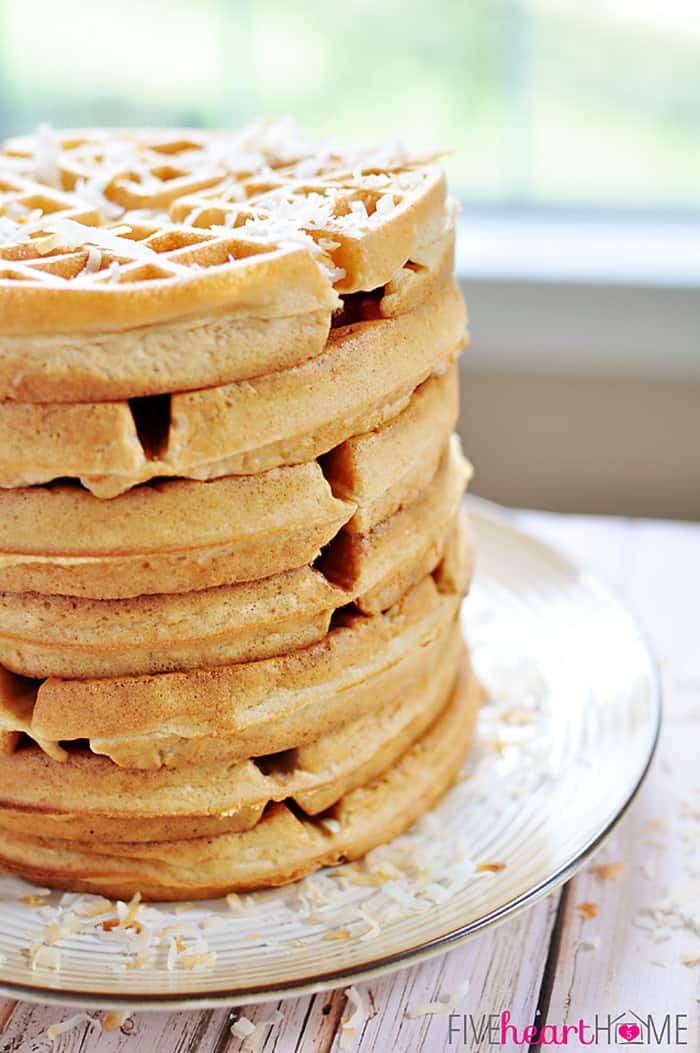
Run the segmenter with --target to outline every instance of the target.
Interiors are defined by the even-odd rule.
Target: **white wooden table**
[[[366,986],[374,1014],[347,1049],[378,1053],[455,1050],[524,1049],[528,1046],[491,1046],[454,1035],[450,1044],[447,1015],[408,1016],[409,1009],[456,991],[467,977],[472,981],[457,1008],[459,1014],[499,1014],[507,1008],[519,1030],[535,1022],[559,1025],[598,1014],[631,1012],[688,1015],[687,1047],[673,1041],[654,1048],[700,1050],[696,1019],[700,992],[700,525],[518,513],[520,524],[564,549],[596,571],[621,594],[646,629],[661,670],[665,696],[665,721],[657,759],[643,790],[601,853],[563,889],[523,914],[446,955]],[[152,1053],[224,1053],[246,1047],[230,1033],[230,1010],[138,1015],[107,1033],[98,1012],[61,1036],[54,1048],[73,1053]],[[261,1049],[268,1053],[319,1053],[341,1048],[340,1019],[349,1012],[343,989],[331,993],[237,1010],[252,1021],[269,1019],[278,1008],[283,1021],[270,1031]],[[73,1010],[8,1001],[0,1004],[0,1053],[51,1050],[47,1027],[74,1014]],[[600,864],[625,864],[604,872]]]

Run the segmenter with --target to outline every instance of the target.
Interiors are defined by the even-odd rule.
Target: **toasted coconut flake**
[[[23,896],[19,898],[19,902],[30,906],[34,908],[46,905],[46,897],[41,895],[29,895],[27,896]]]
[[[203,953],[182,953],[179,960],[183,967],[189,971],[196,971],[211,968],[215,965],[216,956],[213,952]]]
[[[37,128],[36,139],[35,172],[38,180],[52,187],[61,188],[61,177],[58,165],[60,151],[58,142],[49,124],[43,123]]]
[[[626,868],[627,864],[623,862],[615,862],[617,863],[598,864],[593,867],[593,873],[599,878],[603,880],[612,880],[618,877]]]
[[[131,1017],[128,1011],[107,1011],[102,1019],[102,1027],[104,1032],[111,1032],[120,1029],[125,1022]]]

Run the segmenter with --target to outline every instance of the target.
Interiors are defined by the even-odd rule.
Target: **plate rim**
[[[478,934],[493,928],[527,909],[571,879],[603,845],[635,800],[648,774],[656,754],[663,718],[663,696],[660,673],[647,633],[621,598],[597,577],[554,544],[544,540],[513,522],[514,513],[481,498],[470,496],[464,504],[474,517],[505,529],[551,556],[555,555],[570,572],[583,578],[588,586],[601,593],[625,615],[637,633],[645,656],[651,683],[654,708],[654,723],[647,756],[634,785],[608,822],[554,872],[535,885],[478,918],[412,946],[345,968],[337,968],[296,981],[283,981],[247,987],[221,988],[200,993],[157,992],[122,994],[111,992],[90,992],[55,986],[48,987],[0,979],[0,996],[35,1003],[94,1009],[129,1009],[133,1011],[182,1011],[257,1004],[281,998],[297,998],[380,977],[422,962],[460,946]]]

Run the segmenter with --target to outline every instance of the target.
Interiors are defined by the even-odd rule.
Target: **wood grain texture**
[[[700,995],[700,704],[700,528],[696,525],[619,521],[603,525],[603,532],[617,539],[607,552],[594,531],[577,521],[535,519],[550,537],[553,528],[566,549],[609,579],[645,628],[661,674],[666,715],[656,760],[638,798],[599,856],[570,882],[568,909],[550,1008],[550,1021],[563,1023],[603,1013],[615,1015],[631,1010],[639,1015],[688,1014],[690,1048],[700,1048],[697,999]],[[584,917],[579,905],[592,902],[598,911],[595,918]],[[648,911],[675,903],[678,907],[653,918]],[[622,864],[619,873],[604,867]]]
[[[597,1011],[695,1012],[700,985],[700,932],[674,921],[650,927],[649,911],[671,893],[682,901],[700,904],[700,779],[698,757],[700,735],[700,526],[588,517],[565,517],[521,512],[517,521],[593,569],[625,599],[644,625],[661,668],[666,700],[665,725],[657,761],[641,794],[602,852],[567,886],[564,897],[553,896],[495,930],[486,933],[450,953],[362,987],[372,1007],[372,1017],[345,1048],[363,1053],[407,1053],[490,1048],[449,1038],[447,1015],[408,1016],[411,1009],[454,993],[468,977],[469,987],[456,1009],[457,1014],[499,1013],[507,1007],[520,1028],[537,1021],[560,1025]],[[236,1014],[256,1022],[269,1019],[278,1008],[283,1014],[282,1024],[269,1030],[262,1053],[326,1053],[343,1049],[341,1020],[349,1011],[343,990],[295,1000],[239,1009],[165,1014],[139,1014],[115,1032],[103,1033],[98,1013],[61,1037],[55,1048],[62,1053],[152,1053],[235,1053],[243,1045],[229,1031]],[[46,1032],[49,1025],[74,1015],[73,1011],[6,1001],[0,1004],[0,1053],[47,1053],[52,1047]],[[596,917],[586,917],[581,904],[594,904]],[[600,865],[624,863],[621,870],[601,871]]]

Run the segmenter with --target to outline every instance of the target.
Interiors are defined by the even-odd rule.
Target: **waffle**
[[[110,502],[101,501],[79,486],[62,484],[0,491],[0,591],[82,596],[100,599],[169,592],[178,593],[262,578],[311,563],[353,513],[355,505],[334,498],[317,462],[271,470],[258,476],[226,477],[206,482],[171,480],[133,489]]]
[[[367,536],[348,534],[337,536],[319,563],[320,572],[308,566],[255,581],[182,593],[168,593],[102,600],[31,593],[0,593],[0,660],[7,669],[26,677],[112,677],[147,674],[255,660],[311,644],[327,633],[333,611],[353,601],[365,613],[379,613],[394,605],[409,588],[434,569],[444,554],[463,492],[467,471],[455,437],[429,487],[410,505],[396,513]]]
[[[50,758],[36,746],[26,746],[0,759],[0,828],[31,834],[40,813],[42,836],[73,840],[98,838],[113,842],[178,840],[253,829],[269,802],[292,800],[308,814],[318,814],[337,802],[342,795],[384,773],[427,728],[447,703],[463,648],[456,642],[439,667],[426,668],[407,693],[372,715],[347,724],[306,746],[279,754],[201,768],[127,771],[86,750],[71,751],[63,764]]]
[[[0,218],[4,243],[0,248],[0,292],[4,307],[0,325],[0,397],[39,402],[108,400],[179,391],[244,379],[290,366],[323,350],[332,311],[341,307],[340,293],[375,290],[393,281],[391,311],[406,293],[410,302],[430,280],[397,280],[408,263],[418,271],[445,272],[454,210],[446,205],[444,176],[433,160],[412,160],[399,152],[327,152],[322,158],[315,147],[281,124],[253,127],[236,136],[190,132],[182,136],[90,131],[9,141],[0,160]]]
[[[180,594],[163,594],[118,600],[96,600],[34,594],[0,594],[0,661],[10,670],[26,677],[78,677],[134,675],[263,658],[312,643],[326,635],[333,610],[346,603],[349,597],[309,566],[261,580]]]
[[[169,842],[111,843],[97,839],[76,842],[3,830],[0,834],[0,862],[5,869],[50,887],[69,888],[126,899],[138,891],[147,899],[192,900],[290,882],[321,867],[358,858],[374,847],[398,835],[437,802],[455,778],[470,742],[482,693],[476,680],[465,669],[460,675],[449,704],[437,720],[401,758],[380,777],[345,794],[332,809],[333,829],[323,818],[311,819],[281,803],[268,807],[260,821],[249,831]]]
[[[136,488],[106,504],[78,486],[26,487],[0,492],[0,591],[73,595],[104,599],[162,592],[180,592],[269,576],[311,562],[344,524],[349,532],[366,534],[381,521],[416,499],[433,477],[456,418],[458,388],[456,368],[421,384],[402,413],[380,428],[348,440],[323,459],[323,474],[315,462],[271,470],[256,476],[225,477],[207,482],[173,480]],[[332,501],[326,478],[339,499]]]
[[[359,608],[367,614],[377,613],[393,605],[410,587],[435,568],[442,557],[460,505],[470,468],[462,456],[458,437],[453,436],[431,481],[411,502],[381,522],[367,534],[345,532],[338,535],[326,550],[319,565],[328,578],[351,594]]]
[[[141,481],[174,475],[203,479],[232,474],[250,474],[314,459],[353,435],[377,427],[404,409],[413,391],[436,370],[448,366],[464,345],[464,310],[458,288],[453,281],[443,283],[421,307],[395,318],[373,319],[333,329],[324,353],[297,366],[248,381],[181,394],[135,406],[126,402],[51,404],[0,402],[0,487],[19,487],[66,477],[78,478],[98,496],[113,497]]]
[[[136,768],[214,764],[298,747],[351,721],[364,718],[407,689],[429,664],[436,664],[453,644],[460,599],[470,583],[471,556],[463,527],[451,537],[441,564],[382,616],[368,618],[350,610],[341,613],[338,622],[320,642],[282,656],[243,664],[152,676],[73,680],[51,678],[40,684],[14,675],[0,667],[0,734],[6,734],[5,752],[12,751],[20,732],[35,740],[52,758],[66,758],[60,743],[86,739],[92,752],[108,755],[118,765]]]
[[[446,372],[432,377],[419,387],[404,410],[381,428],[350,438],[323,457],[323,470],[335,494],[357,506],[354,515],[344,526],[350,533],[367,534],[379,523],[416,499],[433,478],[451,433],[457,421],[459,392],[457,366],[451,366]]]

